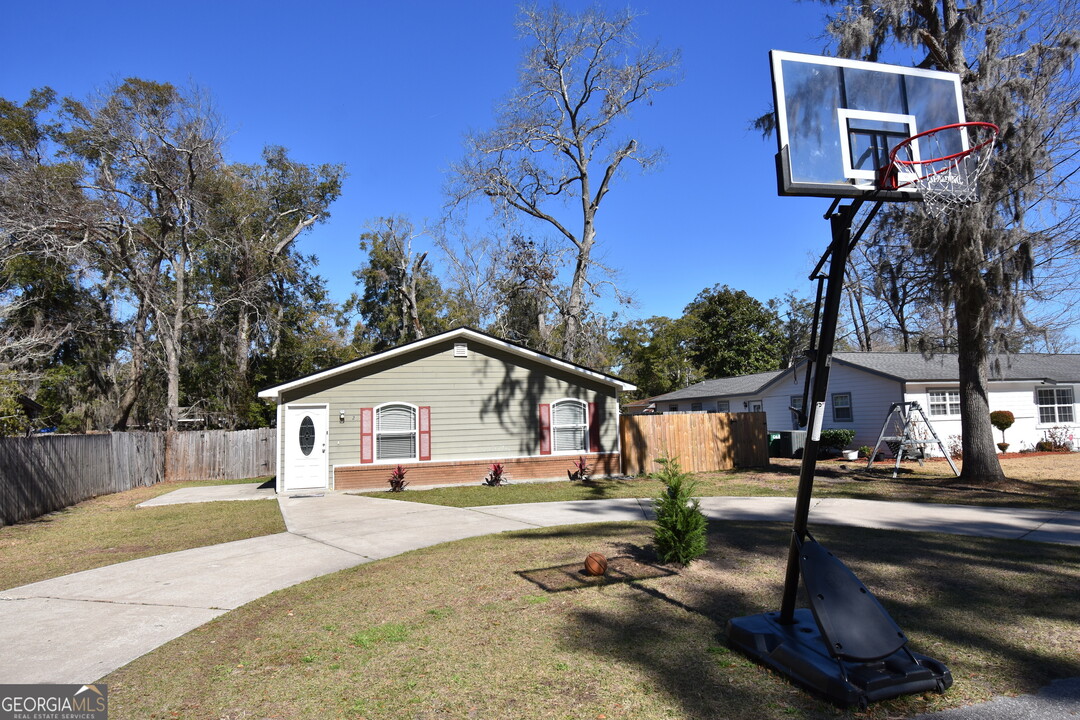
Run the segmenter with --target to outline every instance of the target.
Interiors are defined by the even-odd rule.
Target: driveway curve
[[[288,532],[141,559],[77,573],[0,592],[0,646],[9,649],[0,655],[0,683],[89,683],[218,616],[269,593],[329,573],[428,546],[475,536],[517,530],[584,523],[652,520],[651,499],[617,499],[456,508],[332,493],[277,497]],[[1080,545],[1080,512],[993,508],[821,498],[812,505],[810,523],[981,536]],[[701,499],[703,513],[715,520],[791,522],[795,499],[714,497]]]

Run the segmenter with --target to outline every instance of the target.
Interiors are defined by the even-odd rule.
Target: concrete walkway
[[[329,573],[411,550],[464,538],[507,531],[583,523],[653,519],[650,500],[625,499],[490,506],[462,509],[328,492],[305,496],[278,496],[288,532],[141,559],[87,571],[0,592],[0,683],[89,683],[215,617],[269,593]],[[1080,546],[1080,512],[1023,510],[834,499],[820,499],[812,505],[810,523],[1033,540]],[[794,499],[793,498],[702,498],[702,511],[717,520],[791,522]],[[216,487],[198,489],[217,500],[229,493]],[[250,494],[251,487],[234,491]]]

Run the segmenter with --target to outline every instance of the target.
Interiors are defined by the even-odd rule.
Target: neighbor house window
[[[941,391],[933,391],[929,392],[929,412],[930,416],[958,416],[961,414],[960,405],[960,396],[958,390],[945,390]]]
[[[730,412],[730,401],[717,401],[717,412],[724,413]]]
[[[588,429],[586,404],[578,400],[569,399],[557,402],[552,405],[552,426],[555,452],[576,452],[587,451],[587,443]]]
[[[1043,424],[1070,423],[1074,421],[1074,397],[1072,388],[1037,388],[1037,402],[1039,409],[1039,422]]]
[[[376,460],[415,460],[417,456],[417,407],[405,404],[388,404],[376,408],[375,414]]]
[[[853,421],[851,393],[838,393],[832,395],[833,419],[836,422],[849,422]]]
[[[696,412],[700,412],[702,409],[702,403],[698,402],[695,402],[691,404],[691,411]]]
[[[792,429],[797,430],[801,428],[800,421],[800,413],[803,408],[803,397],[799,395],[789,397],[790,402],[789,407],[791,409],[792,419]]]
[[[672,404],[668,407],[669,412],[678,412],[679,406],[676,404]]]

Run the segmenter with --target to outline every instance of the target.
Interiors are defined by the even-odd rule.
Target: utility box
[[[769,457],[792,458],[796,457],[797,451],[801,451],[805,446],[806,430],[784,430],[782,431],[769,431]],[[798,452],[798,457],[803,454]]]

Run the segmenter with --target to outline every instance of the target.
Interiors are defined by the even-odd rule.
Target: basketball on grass
[[[590,552],[586,558],[584,564],[585,571],[588,575],[595,576],[600,576],[605,574],[607,567],[607,560],[605,556],[598,552]]]

